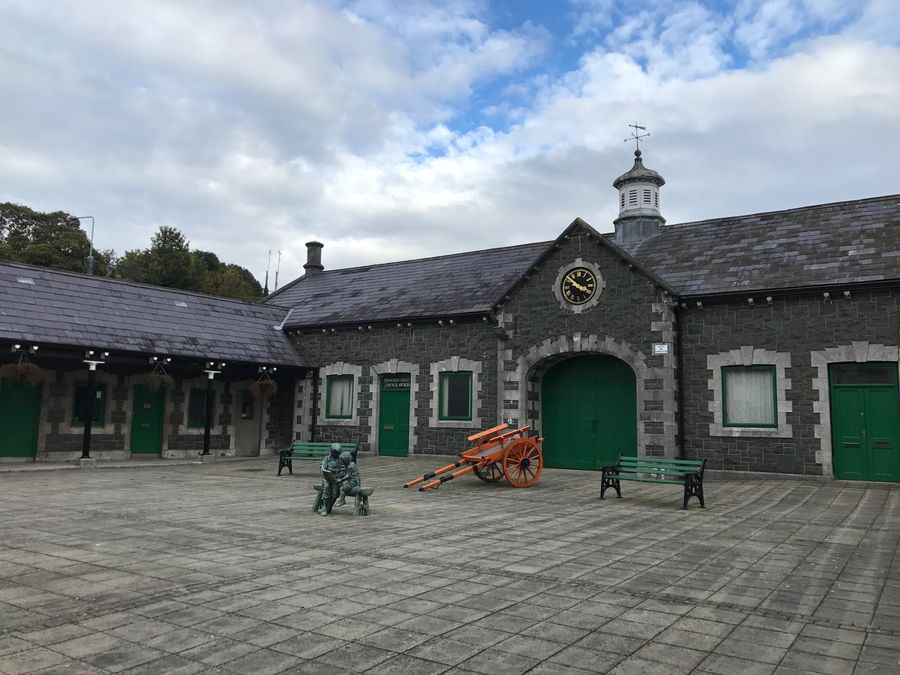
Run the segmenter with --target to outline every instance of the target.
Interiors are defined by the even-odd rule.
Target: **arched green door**
[[[546,467],[593,469],[614,463],[619,454],[636,456],[637,436],[636,388],[635,374],[628,364],[612,356],[599,355],[572,358],[550,368],[544,376],[541,387],[543,452]]]
[[[0,381],[0,457],[34,457],[37,445],[39,420],[41,405],[41,387],[28,385],[21,383]]]

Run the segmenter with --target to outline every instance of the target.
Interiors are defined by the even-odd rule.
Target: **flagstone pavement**
[[[399,485],[440,465],[440,460],[360,457],[362,482],[375,487],[370,518],[354,518],[348,505],[326,519],[311,512],[316,465],[296,462],[294,476],[275,476],[276,460],[271,458],[181,466],[0,473],[0,673],[99,673],[513,673],[900,673],[900,485],[799,481],[707,481],[707,508],[682,510],[679,486],[624,483],[622,499],[599,500],[599,473],[547,469],[534,488],[520,489],[464,477],[425,494]]]

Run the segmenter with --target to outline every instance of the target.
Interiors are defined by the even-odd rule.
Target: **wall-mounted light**
[[[747,303],[752,306],[754,303],[754,299],[752,298],[747,298]]]
[[[768,304],[772,304],[773,300],[773,298],[772,296],[768,296],[766,297],[766,301]]]
[[[32,354],[36,353],[39,349],[39,346],[35,345],[32,345],[29,350]]]
[[[826,291],[826,292],[823,293],[823,298],[826,302],[830,301],[830,293]]]
[[[851,297],[851,291],[849,290],[844,290],[843,293],[844,297],[848,299]]]
[[[698,301],[697,300],[696,305],[698,309],[703,309],[703,305],[702,301]]]

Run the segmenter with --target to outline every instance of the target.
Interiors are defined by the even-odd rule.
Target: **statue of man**
[[[322,484],[322,498],[319,510],[319,514],[323,516],[328,516],[328,506],[337,495],[335,494],[341,481],[344,476],[345,467],[341,459],[340,443],[331,443],[329,455],[324,458],[321,465],[321,471],[323,479]]]
[[[349,452],[343,452],[340,456],[340,460],[344,468],[344,472],[339,489],[339,500],[335,506],[343,506],[346,502],[346,495],[354,496],[358,494],[361,484],[360,478],[357,466]]]

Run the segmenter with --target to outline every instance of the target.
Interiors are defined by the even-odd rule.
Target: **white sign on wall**
[[[670,353],[669,344],[665,343],[653,343],[653,355],[664,355]]]

